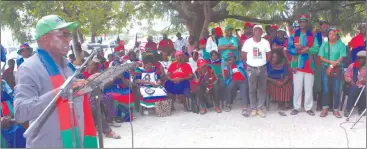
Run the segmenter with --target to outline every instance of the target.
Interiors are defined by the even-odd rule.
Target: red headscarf
[[[217,36],[222,36],[223,34],[222,29],[220,27],[216,27],[215,30],[216,37]]]

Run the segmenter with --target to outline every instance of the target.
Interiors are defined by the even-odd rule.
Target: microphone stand
[[[67,79],[59,89],[58,93],[56,95],[43,111],[29,127],[25,132],[23,136],[27,138],[33,137],[38,134],[40,130],[46,121],[54,111],[56,108],[56,103],[58,99],[60,96],[67,97],[68,97],[69,103],[70,104],[71,120],[72,126],[74,126],[74,114],[73,116],[74,100],[72,94],[73,94],[73,90],[71,87],[72,82],[75,80],[76,76],[80,74],[81,71],[94,56],[96,54],[96,50],[94,50],[80,68],[76,70],[72,76]],[[76,147],[75,136],[76,135],[74,131],[76,130],[72,129],[73,133],[73,147]]]

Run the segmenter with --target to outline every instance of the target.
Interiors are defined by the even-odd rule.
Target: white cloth
[[[218,46],[217,45],[213,40],[212,36],[210,36],[207,40],[206,47],[206,51],[209,53],[213,51],[217,51],[218,53]]]
[[[139,90],[143,98],[143,100],[156,99],[165,99],[167,98],[167,94],[162,86],[158,87],[151,87],[141,86]],[[142,77],[141,79],[146,81],[153,82],[157,83],[158,82],[158,78],[156,76],[155,72],[148,73],[144,72],[143,74],[142,72]],[[147,104],[141,103],[142,106],[149,108],[153,108],[154,106],[154,104]]]
[[[328,41],[328,37],[323,37],[323,42],[327,42]]]
[[[260,42],[255,42],[252,37],[251,39],[246,40],[242,47],[242,51],[245,52],[247,52],[247,63],[249,66],[256,67],[262,66],[266,64],[267,63],[266,58],[266,53],[271,51],[270,50],[270,45],[267,39],[261,38]]]
[[[182,38],[181,40],[177,39],[174,43],[174,47],[176,50],[177,51],[182,51],[182,47],[184,47],[185,45],[186,49],[188,45],[188,41],[186,39]]]
[[[197,68],[196,61],[193,60],[193,58],[189,58],[189,62],[188,63],[191,67],[193,72],[195,72],[195,71]]]

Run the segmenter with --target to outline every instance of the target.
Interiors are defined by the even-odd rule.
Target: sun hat
[[[65,20],[59,16],[57,15],[49,15],[42,17],[37,23],[35,30],[34,41],[40,38],[41,36],[46,34],[51,31],[60,29],[65,28],[66,28],[70,31],[74,30],[75,29],[79,26],[79,23],[75,22],[65,22]]]
[[[26,49],[31,50],[32,53],[33,49],[33,48],[30,47],[28,43],[24,43],[24,45],[23,43],[17,51],[17,54],[21,55],[22,50]]]

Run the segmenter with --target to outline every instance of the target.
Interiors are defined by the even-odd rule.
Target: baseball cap
[[[33,48],[30,47],[28,43],[24,43],[24,45],[23,43],[17,51],[17,52],[20,56],[22,50],[24,49],[28,49],[32,51],[33,51]]]
[[[278,29],[278,31],[282,31],[286,32],[285,28],[282,27]]]
[[[225,31],[233,29],[233,27],[229,25],[228,24],[225,28]]]
[[[253,27],[253,31],[255,28],[261,28],[259,29],[263,30],[262,25],[256,25]]]
[[[65,22],[65,20],[59,16],[57,15],[49,15],[42,17],[38,22],[35,28],[35,34],[33,38],[36,40],[42,36],[42,35],[46,34],[51,31],[60,29],[65,28],[66,28],[70,31],[74,30],[75,29],[79,26],[79,23],[75,22]]]

